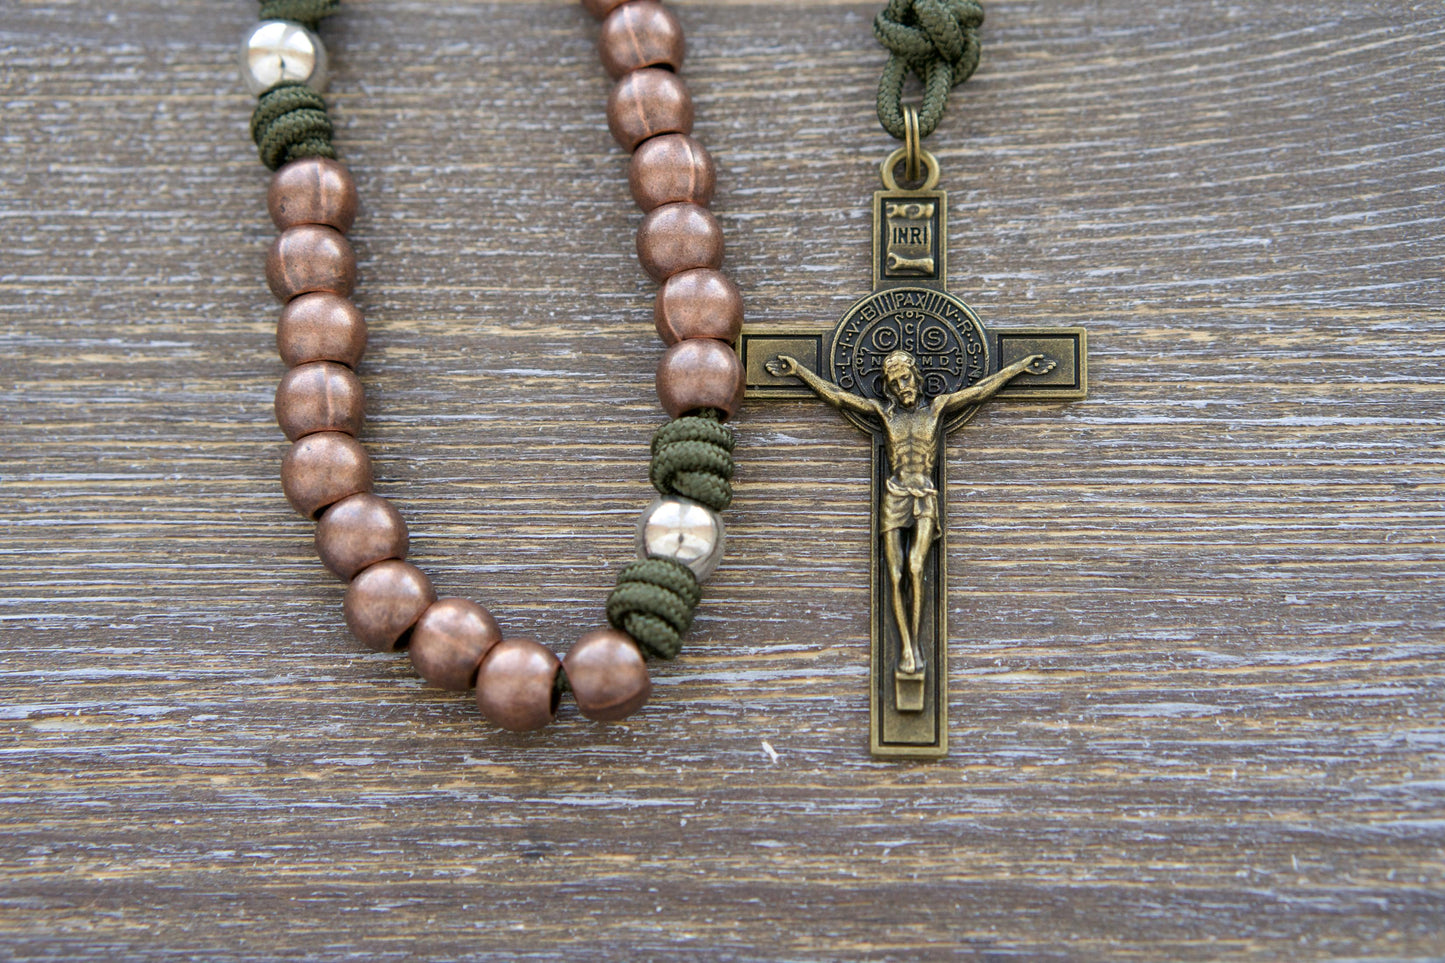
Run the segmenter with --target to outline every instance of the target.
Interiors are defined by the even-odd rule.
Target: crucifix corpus
[[[853,305],[831,331],[744,332],[740,342],[749,398],[822,398],[872,438],[871,752],[876,756],[937,758],[947,753],[946,461],[945,436],[967,422],[989,399],[1055,402],[1083,399],[1087,389],[1086,332],[1076,327],[987,330],[969,307],[946,291],[947,241],[946,192],[935,190],[939,170],[932,155],[922,150],[911,159],[927,171],[919,190],[899,189],[894,173],[905,152],[899,149],[883,166],[884,190],[874,193],[874,291]]]

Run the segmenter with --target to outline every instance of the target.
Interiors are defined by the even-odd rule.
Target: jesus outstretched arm
[[[1056,368],[1056,362],[1041,354],[1035,354],[1008,366],[965,389],[935,398],[934,403],[942,414],[946,414],[988,400],[1011,380],[1021,374],[1043,375]]]
[[[799,378],[821,398],[836,408],[882,418],[881,407],[877,402],[843,390],[813,373],[791,356],[780,355],[765,364],[765,368],[773,375],[779,377],[793,376]]]

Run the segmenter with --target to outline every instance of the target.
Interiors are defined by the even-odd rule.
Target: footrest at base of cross
[[[895,701],[898,712],[920,712],[924,711],[926,672],[909,673],[899,670],[895,674]]]

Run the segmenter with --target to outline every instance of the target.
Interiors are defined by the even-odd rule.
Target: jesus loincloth
[[[909,488],[902,485],[890,477],[885,483],[885,490],[882,496],[880,532],[886,532],[916,527],[919,519],[926,518],[934,522],[932,534],[933,539],[940,538],[941,532],[938,522],[938,508],[937,493],[931,486],[927,489]]]

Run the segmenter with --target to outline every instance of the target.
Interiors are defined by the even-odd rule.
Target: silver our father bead
[[[657,557],[670,558],[688,567],[701,582],[710,576],[722,559],[725,540],[724,522],[719,514],[702,504],[675,495],[656,498],[643,514],[637,528],[637,543],[639,558]]]
[[[312,31],[297,23],[279,20],[261,21],[247,32],[241,47],[242,75],[248,90],[256,96],[283,82],[303,82],[319,93],[324,91],[328,81],[328,62],[326,50],[320,38]]]

